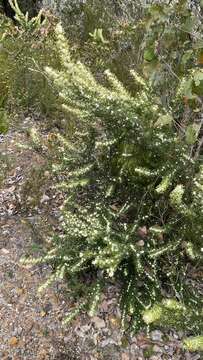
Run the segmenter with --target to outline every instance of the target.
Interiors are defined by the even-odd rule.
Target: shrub
[[[200,72],[203,51],[202,34],[202,20],[203,20],[200,1],[184,0],[181,1],[162,1],[149,6],[148,10],[143,22],[145,30],[144,40],[142,46],[144,51],[143,56],[144,60],[143,67],[145,75],[150,79],[157,93],[161,96],[163,103],[167,106],[174,104],[175,96],[181,80],[189,75],[189,71],[193,68],[193,71]],[[194,99],[197,89],[188,81],[183,94],[187,99],[193,94]],[[185,100],[182,105],[179,103],[176,109],[177,115],[184,106]]]
[[[32,108],[41,112],[50,114],[56,109],[57,105],[56,97],[53,90],[49,85],[48,82],[41,73],[40,69],[48,63],[53,66],[57,66],[57,57],[54,51],[54,39],[52,35],[53,19],[47,14],[43,21],[41,11],[36,17],[29,20],[21,11],[16,1],[10,3],[15,11],[16,15],[17,26],[14,26],[13,22],[0,14],[0,23],[1,27],[0,34],[0,65],[1,69],[0,80],[0,96],[4,99],[5,105],[10,111],[19,107],[26,109]]]
[[[28,12],[30,17],[33,17],[37,15],[37,10],[39,1],[37,0],[18,0],[18,2],[19,6],[24,13]],[[4,12],[6,15],[12,18],[15,14],[15,12],[12,8],[12,4],[10,5],[11,2],[15,2],[14,1],[6,0],[0,0],[0,11]]]
[[[138,24],[140,18],[144,11],[143,1],[130,2],[125,0],[113,1],[103,0],[102,2],[99,0],[74,0],[54,1],[44,0],[43,4],[51,7],[60,18],[65,32],[69,40],[71,49],[73,49],[72,54],[90,66],[93,73],[98,77],[102,78],[103,72],[106,68],[113,69],[114,72],[122,82],[129,86],[134,86],[130,78],[128,69],[133,66],[137,66],[139,62],[141,53],[140,48],[143,38],[143,31],[139,31],[135,25]],[[103,32],[104,43],[99,36],[96,41],[92,35],[99,30]]]
[[[196,311],[196,307],[192,306],[191,304],[186,306],[174,299],[165,299],[160,303],[156,303],[153,307],[149,309],[144,312],[143,318],[146,324],[155,324],[160,326],[164,328],[168,327],[173,328],[180,331],[181,330],[188,331],[192,333],[197,333],[203,330],[202,325],[202,311],[198,312]]]
[[[195,337],[191,337],[184,340],[184,344],[185,348],[186,348],[191,351],[203,351],[203,336],[197,336]]]
[[[203,324],[202,322],[203,314],[202,310],[198,311],[194,305],[195,304],[186,305],[181,303],[174,299],[165,299],[160,303],[156,304],[151,308],[144,311],[143,319],[147,325],[151,324],[160,326],[164,328],[174,328],[180,331],[184,331],[189,334],[197,334],[203,331]],[[183,347],[191,351],[203,351],[203,336],[202,335],[198,336],[193,336],[188,337],[183,340]]]
[[[46,72],[57,88],[64,103],[63,107],[75,120],[75,136],[73,141],[59,137],[59,159],[54,168],[64,180],[59,186],[68,191],[61,220],[64,232],[54,239],[53,247],[45,257],[34,260],[34,262],[47,261],[53,265],[54,273],[42,289],[55,279],[68,275],[69,286],[77,286],[85,274],[89,274],[89,290],[85,284],[81,292],[83,299],[65,321],[71,320],[83,307],[88,308],[90,315],[94,313],[105,285],[110,281],[119,281],[122,286],[121,295],[122,321],[124,328],[130,322],[131,329],[138,329],[143,323],[143,313],[166,297],[176,298],[184,306],[195,307],[197,312],[200,305],[198,286],[194,286],[194,281],[188,281],[188,269],[190,264],[201,261],[202,211],[202,170],[199,159],[193,159],[191,155],[191,146],[187,140],[187,136],[181,137],[174,130],[172,116],[160,104],[149,85],[136,73],[132,71],[131,75],[136,84],[137,92],[133,97],[110,71],[105,72],[110,86],[105,87],[98,83],[86,66],[79,62],[73,62],[60,25],[57,30],[59,53],[61,57],[62,67],[61,72],[47,66]]]

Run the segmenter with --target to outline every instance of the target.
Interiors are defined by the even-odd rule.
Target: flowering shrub
[[[199,286],[194,286],[194,281],[190,281],[190,264],[201,261],[202,218],[203,208],[202,198],[203,182],[203,171],[198,157],[194,159],[191,154],[191,145],[187,140],[187,136],[183,137],[174,131],[172,115],[164,109],[150,87],[136,72],[132,71],[131,76],[136,85],[137,91],[133,97],[109,70],[105,74],[109,84],[107,88],[97,82],[87,67],[81,63],[72,61],[68,45],[64,37],[61,26],[57,26],[58,47],[62,65],[60,71],[47,67],[46,72],[58,91],[63,102],[63,108],[74,122],[74,138],[70,140],[58,137],[59,156],[53,168],[64,181],[58,185],[68,193],[61,218],[63,233],[54,239],[53,246],[44,258],[33,259],[33,262],[49,261],[53,266],[54,272],[46,284],[42,285],[41,290],[54,280],[68,275],[69,285],[78,286],[84,274],[91,274],[88,289],[86,283],[81,292],[82,300],[65,321],[69,321],[84,307],[88,309],[91,316],[96,311],[104,286],[110,281],[119,281],[122,286],[121,294],[122,322],[124,327],[130,323],[132,329],[138,329],[146,319],[145,311],[165,298],[176,298],[181,305],[190,307],[200,314]],[[198,332],[200,327],[194,327],[194,332]]]

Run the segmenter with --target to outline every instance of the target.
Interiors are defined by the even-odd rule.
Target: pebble
[[[122,353],[121,358],[121,360],[130,360],[130,358],[128,354],[126,353]]]
[[[95,324],[96,328],[101,329],[101,328],[105,328],[106,326],[106,325],[105,321],[97,316],[95,316],[92,318],[92,322]]]
[[[14,336],[20,336],[21,335],[23,330],[22,327],[19,327],[16,329],[15,330],[13,333]]]
[[[155,330],[151,332],[151,339],[154,341],[162,341],[163,332],[162,334],[162,332],[158,330]]]
[[[2,247],[1,252],[3,255],[8,255],[9,254],[9,250],[8,250],[4,248],[3,249]]]
[[[199,354],[195,354],[197,355],[192,356],[191,360],[199,360],[200,359],[200,355]]]
[[[156,345],[153,346],[153,351],[157,353],[162,353],[163,352],[162,348]]]
[[[40,202],[41,204],[50,200],[49,196],[48,196],[45,194],[44,194],[41,199]]]
[[[108,338],[104,340],[100,343],[100,345],[102,348],[107,346],[110,345],[117,345],[117,343],[114,339],[110,338]]]
[[[137,343],[132,343],[130,349],[132,350],[130,351],[134,353],[135,351],[136,353],[139,348],[136,344]]]

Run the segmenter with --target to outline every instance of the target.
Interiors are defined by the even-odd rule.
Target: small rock
[[[44,349],[40,350],[40,351],[38,355],[38,359],[40,360],[44,360],[47,359],[47,355],[48,355],[46,350]]]
[[[66,336],[66,337],[63,338],[64,343],[68,343],[70,340],[70,338]]]
[[[199,360],[200,359],[200,355],[198,354],[194,355],[192,358],[191,356],[191,360]]]
[[[81,327],[81,331],[84,333],[86,333],[90,330],[91,326],[90,324],[86,324],[88,325],[84,325]]]
[[[21,335],[23,330],[22,327],[19,327],[15,329],[13,333],[14,338],[16,336],[20,336]]]
[[[159,346],[155,345],[153,347],[153,351],[157,353],[161,353],[162,351],[162,350]]]
[[[48,196],[45,194],[44,193],[40,201],[41,204],[46,202],[50,200],[49,196]]]
[[[163,336],[162,332],[158,330],[155,330],[151,332],[151,339],[154,341],[162,341],[162,336]]]
[[[75,332],[77,335],[78,336],[82,338],[84,337],[86,333],[90,330],[91,326],[92,325],[86,325],[82,326],[78,326],[75,328]]]
[[[3,255],[8,255],[9,254],[9,250],[8,250],[4,248],[3,249],[2,247],[1,252]]]
[[[126,353],[122,353],[121,356],[121,360],[129,360],[130,358],[128,354]]]
[[[130,343],[132,344],[133,343],[137,344],[137,337],[135,336],[131,338]]]
[[[24,121],[25,123],[30,121],[32,119],[30,118],[32,117],[29,116],[25,117]]]
[[[184,332],[183,331],[179,331],[178,334],[179,339],[182,339],[184,335]]]
[[[138,246],[143,247],[145,244],[144,240],[141,240],[136,243]]]
[[[112,338],[116,341],[117,345],[120,345],[118,346],[122,345],[122,335],[120,331],[119,332],[117,328],[116,330],[113,331],[111,335]]]
[[[96,328],[101,329],[106,327],[106,325],[105,321],[97,316],[96,316],[92,318],[92,322],[95,324]]]
[[[137,352],[139,348],[137,344],[136,343],[132,343],[130,347],[132,353],[135,352]]]
[[[173,356],[175,348],[175,346],[171,347],[167,347],[169,348],[165,349],[167,354],[171,356]]]
[[[111,338],[107,338],[109,339],[106,339],[101,342],[101,346],[102,348],[107,346],[110,345],[117,345],[117,342]]]

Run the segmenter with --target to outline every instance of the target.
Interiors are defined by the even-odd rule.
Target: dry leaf
[[[114,328],[118,328],[120,325],[120,319],[117,318],[113,316],[110,316],[109,319],[110,322],[112,327]]]
[[[45,317],[46,316],[46,312],[45,311],[41,311],[40,314],[41,317]]]
[[[14,346],[12,347],[17,346],[18,342],[18,339],[15,337],[11,337],[8,342],[10,346]]]
[[[17,295],[21,296],[24,292],[24,289],[22,288],[17,288],[16,291]]]

